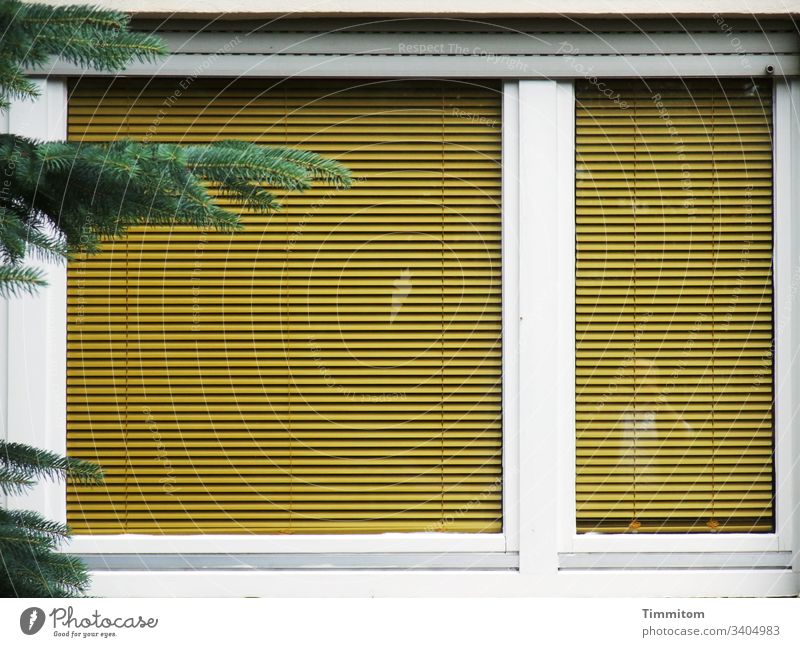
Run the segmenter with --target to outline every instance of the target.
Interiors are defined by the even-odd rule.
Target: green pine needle
[[[7,265],[0,265],[0,298],[16,297],[25,294],[34,294],[38,288],[48,285],[44,277],[44,273],[41,269],[25,266],[5,264]]]
[[[0,494],[7,496],[18,496],[27,493],[31,488],[35,486],[36,481],[18,470],[5,467],[0,464]]]
[[[91,484],[99,484],[103,482],[103,474],[101,468],[94,463],[69,457],[64,457],[50,451],[36,448],[23,444],[0,440],[0,468],[24,474],[30,478],[55,480],[67,478],[80,483]]]
[[[68,526],[45,518],[37,512],[18,510],[4,510],[0,507],[0,527],[14,528],[30,538],[40,538],[56,547],[69,537],[70,530]],[[0,537],[4,533],[0,532]]]

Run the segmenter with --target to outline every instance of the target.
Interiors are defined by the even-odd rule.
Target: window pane
[[[340,159],[358,179],[352,190],[334,191],[325,186],[284,198],[285,209],[269,217],[244,215],[245,231],[233,235],[160,228],[133,231],[126,240],[109,243],[102,255],[69,265],[68,449],[71,455],[99,461],[108,474],[106,488],[69,488],[68,519],[77,533],[359,533],[397,531],[499,532],[501,527],[500,93],[494,86],[437,82],[374,82],[351,86],[340,83],[196,80],[186,88],[178,80],[98,82],[86,80],[71,91],[68,135],[75,141],[103,141],[122,136],[166,142],[206,142],[229,138],[306,148]]]
[[[773,530],[773,377],[771,84],[751,81],[629,82],[608,80],[603,83],[582,83],[577,87],[576,142],[576,302],[577,526],[579,532],[757,532]]]

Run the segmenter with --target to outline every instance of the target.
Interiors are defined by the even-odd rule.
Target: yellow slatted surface
[[[746,81],[703,80],[688,82],[607,82],[618,94],[603,98],[588,84],[578,86],[576,149],[576,288],[577,524],[579,532],[756,532],[773,530],[773,373],[771,84]]]
[[[77,533],[359,533],[398,531],[500,532],[501,526],[500,95],[495,87],[439,82],[376,82],[348,87],[340,83],[196,80],[192,83],[121,80],[112,85],[86,80],[71,90],[68,137],[74,141],[105,141],[122,136],[166,142],[205,142],[228,138],[302,147],[336,157],[359,178],[354,189],[337,193],[325,187],[284,199],[285,210],[268,218],[245,216],[246,231],[232,235],[156,228],[133,231],[127,240],[109,243],[102,255],[70,263],[68,298],[68,450],[71,455],[99,461],[108,472],[106,487],[68,489],[68,518]]]

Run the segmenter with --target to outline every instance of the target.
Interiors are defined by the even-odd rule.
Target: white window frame
[[[5,438],[9,441],[25,443],[64,454],[66,447],[66,416],[64,378],[66,371],[65,353],[66,327],[66,266],[33,261],[29,263],[45,270],[50,285],[34,296],[24,296],[3,301],[5,313],[5,336],[0,342],[0,357],[5,356],[6,391],[0,394],[0,410],[4,413]],[[64,81],[35,79],[40,96],[34,101],[11,100],[11,108],[4,112],[3,131],[41,140],[64,139],[66,132],[67,103],[66,86]],[[66,517],[60,485],[46,481],[40,483],[28,494],[8,497],[8,506],[38,511],[50,518],[64,523]]]
[[[93,571],[93,595],[152,596],[432,595],[713,596],[796,595],[800,589],[800,560],[794,559],[794,572],[779,564],[780,552],[772,553],[771,565],[749,566],[744,544],[730,547],[741,557],[733,567],[717,568],[730,536],[715,535],[702,538],[638,536],[607,537],[578,548],[594,553],[575,553],[574,530],[574,306],[571,295],[574,285],[574,82],[539,79],[504,83],[503,120],[504,473],[504,535],[499,536],[498,550],[518,551],[518,568],[499,571],[352,570],[347,568],[323,571],[251,570]],[[62,452],[65,445],[65,281],[62,268],[48,268],[52,286],[37,297],[0,302],[0,356],[8,359],[0,377],[0,435]],[[776,418],[778,426],[779,526],[774,543],[759,544],[758,549],[787,548],[800,553],[800,514],[794,514],[794,531],[786,529],[793,502],[800,501],[800,474],[793,458],[800,456],[800,425],[792,423],[800,379],[800,362],[793,360],[792,347],[800,347],[800,327],[794,303],[800,299],[800,226],[790,227],[790,214],[800,217],[800,182],[793,186],[790,178],[800,175],[800,80],[780,81],[776,90],[776,299],[794,337],[788,353],[785,333],[778,338],[776,373],[791,388],[780,388]],[[424,566],[424,551],[467,553],[478,549],[473,537],[397,534],[365,537],[237,537],[219,550],[261,552],[415,552]],[[44,139],[65,137],[66,93],[63,81],[40,81],[44,93],[39,102],[12,107],[8,127],[14,132]],[[114,537],[79,537],[69,550],[79,553],[140,553],[158,550],[148,535],[121,535]],[[31,495],[8,503],[39,510],[51,518],[64,520],[64,487],[44,484]],[[158,537],[165,552],[213,552],[214,546],[202,547],[193,537],[181,546],[174,537]],[[599,569],[565,561],[566,557],[616,558],[616,565]],[[695,550],[704,552],[678,553],[685,565],[659,560],[658,552]],[[618,566],[626,551],[648,558]],[[686,556],[700,556],[685,568]],[[476,538],[498,543],[498,536]]]
[[[770,533],[638,534],[580,534],[576,533],[575,450],[575,346],[563,347],[561,353],[564,360],[573,370],[563,376],[563,390],[571,389],[570,399],[561,405],[568,408],[569,416],[560,435],[562,468],[567,476],[560,485],[559,553],[631,553],[630,564],[636,564],[638,553],[754,552],[791,551],[793,546],[793,482],[797,477],[792,465],[792,417],[797,403],[792,376],[792,329],[790,316],[793,294],[798,288],[797,261],[793,262],[791,246],[792,183],[791,164],[792,157],[791,138],[785,135],[797,127],[793,120],[788,82],[778,79],[774,85],[773,101],[774,245],[773,253],[775,328],[774,375],[775,391],[775,531]],[[574,331],[575,287],[573,272],[573,283],[560,293],[559,310],[565,317],[571,317],[570,326]],[[574,216],[570,221],[573,227],[568,238],[563,239],[560,254],[564,272],[575,265]],[[563,125],[574,143],[575,126],[573,110],[572,123]],[[570,195],[574,198],[574,174]]]
[[[518,322],[516,311],[518,300],[518,218],[513,191],[518,166],[514,118],[515,96],[503,93],[503,111],[512,115],[509,124],[503,125],[502,182],[504,189],[502,215],[502,273],[503,309],[502,332],[503,408],[509,413],[503,416],[503,530],[499,533],[411,533],[304,535],[153,535],[149,534],[75,535],[66,550],[78,554],[133,553],[456,553],[516,552],[518,545],[517,477],[518,473],[518,417],[514,414],[519,397],[517,364]],[[36,297],[28,297],[9,304],[8,337],[16,341],[9,347],[8,376],[13,379],[9,386],[9,435],[64,454],[66,445],[66,273],[63,266],[45,265],[50,285]],[[66,139],[67,92],[64,80],[38,81],[41,95],[37,101],[15,102],[9,112],[12,132],[40,139]],[[38,499],[26,495],[18,504],[42,510],[51,518],[66,521],[66,489],[63,482],[46,482],[36,487]],[[47,378],[46,406],[41,407],[41,393],[34,391]]]

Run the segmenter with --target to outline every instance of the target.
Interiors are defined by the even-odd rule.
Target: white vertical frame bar
[[[561,409],[570,398],[572,369],[568,359],[574,333],[568,326],[571,317],[561,302],[573,281],[569,250],[564,257],[564,243],[570,238],[572,215],[571,177],[573,165],[571,153],[572,83],[547,80],[519,82],[520,212],[520,524],[520,570],[521,574],[549,578],[557,575],[558,498],[568,474],[557,459],[563,448],[561,439],[571,416]]]
[[[797,446],[793,442],[793,419],[796,402],[795,392],[796,384],[793,379],[793,348],[792,344],[794,301],[798,286],[800,266],[794,253],[792,217],[797,205],[796,201],[798,160],[797,146],[800,141],[796,121],[797,102],[792,99],[792,89],[797,92],[797,84],[781,79],[775,82],[773,135],[774,149],[774,240],[773,263],[775,311],[774,329],[775,451],[775,485],[776,531],[780,550],[791,550],[793,543],[793,516],[797,515],[794,489],[797,476],[794,472],[793,457],[797,455]]]
[[[519,408],[520,404],[519,379],[519,302],[520,292],[519,259],[519,90],[517,82],[503,83],[502,98],[503,103],[502,124],[502,277],[503,329],[502,385],[503,393],[503,526],[507,551],[517,551],[519,547]]]
[[[792,408],[792,445],[791,449],[793,480],[793,497],[789,512],[793,520],[793,540],[792,544],[793,556],[793,569],[796,581],[796,591],[800,592],[800,423],[794,418],[797,414],[797,401]],[[800,184],[796,180],[800,171],[800,79],[790,79],[789,84],[791,104],[790,117],[792,156],[792,164],[789,181],[792,187],[792,209],[789,215],[791,223],[796,223],[800,215]],[[796,399],[800,383],[800,363],[795,349],[800,349],[800,318],[797,314],[800,310],[800,273],[797,268],[800,263],[800,226],[794,224],[792,228],[792,242],[791,257],[793,266],[792,281],[792,300],[793,304],[792,331],[792,392]]]
[[[573,511],[576,494],[575,485],[575,357],[576,347],[575,324],[575,160],[575,102],[574,83],[560,83],[559,88],[558,104],[559,118],[559,193],[561,206],[558,224],[558,307],[557,314],[559,325],[557,344],[562,366],[559,385],[558,454],[559,465],[569,461],[571,468],[563,470],[558,482],[558,498],[560,509],[565,502],[571,502],[569,508]],[[558,524],[558,543],[559,551],[576,532],[575,513],[564,515],[560,510]]]
[[[9,299],[7,303],[7,440],[24,443],[64,454],[66,445],[65,381],[66,351],[66,269],[64,265],[32,262],[45,270],[48,286],[34,295]],[[64,140],[66,136],[67,112],[67,84],[64,80],[35,79],[40,96],[33,100],[13,100],[8,111],[8,132],[39,140]],[[37,510],[49,518],[63,522],[66,517],[63,483],[40,482],[30,494],[8,497],[9,507]]]
[[[800,213],[800,184],[797,180],[800,169],[800,79],[782,79],[775,82],[775,209],[776,217],[775,250],[776,301],[780,306],[776,313],[776,395],[781,394],[776,406],[776,435],[778,452],[776,458],[776,480],[778,492],[778,529],[782,547],[793,552],[793,571],[800,591],[800,425],[796,419],[799,400],[797,393],[800,386],[800,316],[800,227],[797,223]]]
[[[6,299],[0,298],[0,439],[7,440],[8,432],[8,377],[9,373],[8,352],[9,343],[8,326],[8,303]],[[0,132],[9,133],[9,120],[8,111],[0,111]],[[5,505],[7,500],[5,495],[0,494],[0,505]]]
[[[796,591],[800,591],[800,425],[795,419],[797,408],[797,394],[800,387],[800,362],[797,358],[797,349],[800,349],[800,318],[797,313],[800,312],[800,239],[800,226],[794,224],[800,216],[800,184],[795,179],[800,176],[800,79],[787,80],[790,100],[789,123],[791,135],[792,164],[789,172],[788,181],[792,189],[792,206],[788,216],[791,229],[792,246],[790,251],[792,264],[792,288],[791,292],[792,308],[791,337],[792,359],[791,357],[793,403],[790,418],[792,429],[791,460],[793,488],[792,493],[793,497],[788,512],[793,521],[792,527],[793,533],[792,549],[793,553],[793,567],[796,583]]]

